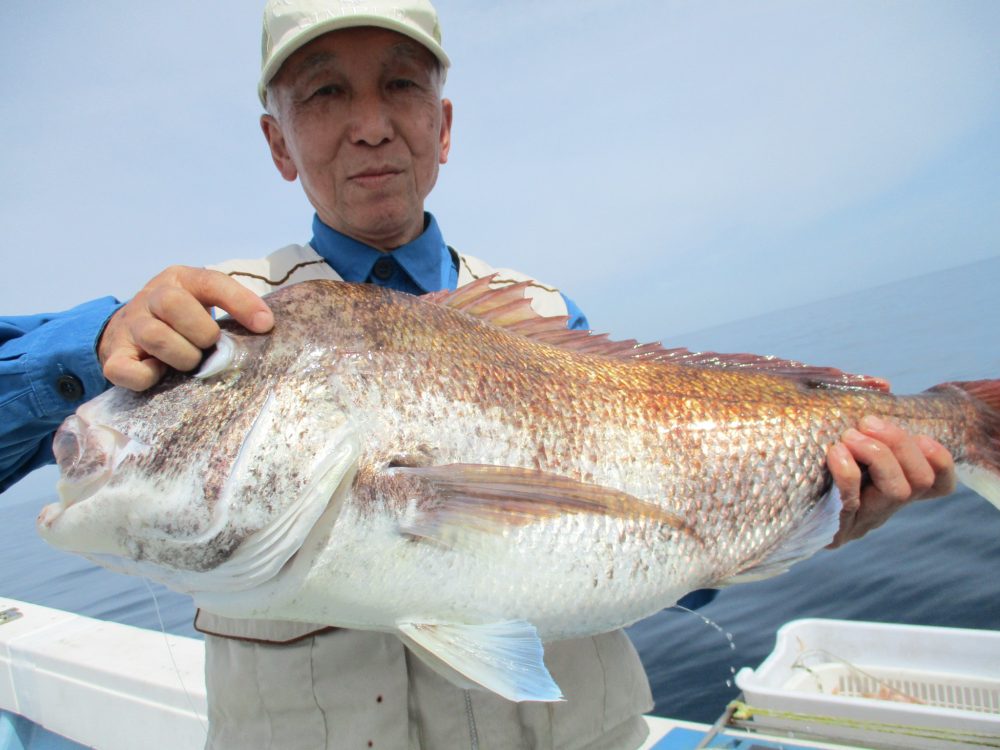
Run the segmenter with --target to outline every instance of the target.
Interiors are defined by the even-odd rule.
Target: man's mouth
[[[350,176],[350,181],[362,186],[372,188],[381,186],[390,181],[402,173],[402,170],[394,167],[386,166],[378,166],[364,169]]]

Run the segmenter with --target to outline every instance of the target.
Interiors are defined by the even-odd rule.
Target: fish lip
[[[54,435],[52,449],[57,464],[62,472],[68,471],[78,462],[80,455],[80,442],[79,437],[82,432],[79,426],[87,424],[76,415],[70,415],[60,426]]]
[[[125,455],[135,451],[126,450],[134,441],[116,429],[102,425],[92,425],[76,413],[67,418],[59,428],[53,440],[53,452],[61,475],[57,485],[61,508],[65,510],[90,497],[107,484],[117,466]]]
[[[111,470],[109,467],[106,471],[96,474],[91,474],[85,479],[59,479],[57,483],[57,490],[60,500],[60,504],[63,510],[67,510],[78,503],[91,497],[107,484],[111,476]]]

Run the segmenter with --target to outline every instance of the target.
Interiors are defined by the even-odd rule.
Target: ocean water
[[[972,493],[962,490],[948,499],[914,504],[862,540],[835,551],[825,551],[778,578],[725,590],[701,612],[722,630],[706,625],[699,616],[672,608],[629,628],[651,678],[658,714],[713,721],[737,691],[732,685],[733,673],[743,666],[756,666],[772,649],[776,629],[789,619],[817,617],[1000,629],[1000,512]],[[890,378],[897,393],[915,392],[943,381],[1000,377],[1000,258],[993,259],[678,337],[664,339],[666,344],[713,351],[753,351]],[[113,573],[47,547],[34,532],[34,519],[42,505],[54,499],[54,491],[27,492],[27,482],[0,497],[0,594],[140,627],[160,629],[160,620],[145,582]],[[167,632],[195,636],[191,600],[151,583]],[[50,469],[31,483],[30,488],[54,485],[55,473]]]

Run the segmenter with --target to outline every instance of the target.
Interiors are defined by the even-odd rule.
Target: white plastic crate
[[[753,726],[829,738],[875,748],[943,750],[951,748],[1000,748],[1000,632],[816,619],[790,621],[778,631],[775,649],[757,670],[745,668],[738,673],[735,681],[753,710]]]

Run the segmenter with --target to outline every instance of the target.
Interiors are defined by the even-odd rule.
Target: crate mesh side
[[[939,681],[906,678],[902,679],[887,675],[876,675],[847,671],[840,674],[836,691],[837,695],[903,702],[992,714],[1000,714],[1000,689],[995,687],[955,684]]]

